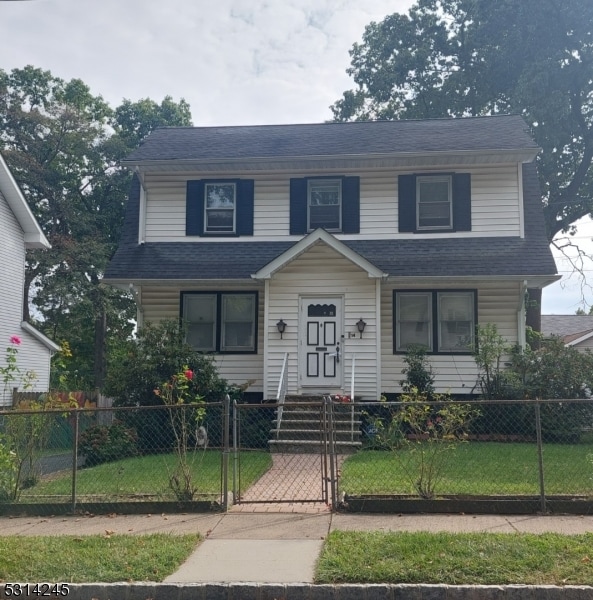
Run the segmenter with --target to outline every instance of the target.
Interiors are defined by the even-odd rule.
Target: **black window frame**
[[[398,175],[398,232],[403,233],[425,234],[450,233],[472,230],[472,208],[471,173],[464,173],[440,171],[436,172],[424,172]],[[452,220],[451,227],[430,228],[426,227],[419,228],[417,215],[418,209],[418,178],[426,178],[432,176],[451,177],[452,201]]]
[[[397,348],[398,322],[398,302],[397,298],[399,294],[423,294],[430,295],[431,333],[432,349],[426,351],[427,355],[442,355],[465,356],[474,354],[472,350],[465,350],[457,352],[451,350],[439,351],[439,344],[440,327],[439,316],[439,295],[445,294],[472,294],[473,298],[473,331],[471,335],[475,347],[476,341],[476,330],[478,323],[478,290],[474,288],[445,289],[433,288],[427,289],[399,289],[393,290],[392,301],[393,326],[392,331],[392,336],[393,354],[400,355],[406,354],[407,350]]]
[[[341,225],[340,230],[328,229],[331,233],[344,234],[360,234],[360,176],[335,175],[313,176],[290,179],[290,215],[289,235],[306,235],[312,231],[309,226],[309,181],[341,180],[341,213],[340,217]]]
[[[216,312],[214,338],[215,338],[215,346],[214,350],[201,350],[195,349],[196,352],[226,355],[241,354],[258,354],[258,324],[259,302],[259,292],[255,290],[232,290],[228,291],[212,290],[201,290],[199,291],[182,291],[180,294],[180,320],[182,324],[187,322],[184,316],[185,298],[189,296],[203,295],[216,297]],[[255,348],[247,350],[222,350],[222,301],[223,296],[231,296],[236,295],[252,296],[254,299],[254,319],[253,323],[254,329],[253,339]]]
[[[254,180],[238,178],[210,178],[198,180],[188,180],[186,186],[186,236],[196,236],[210,238],[228,237],[253,236],[254,232]],[[205,190],[207,184],[227,184],[229,183],[235,184],[235,205],[234,214],[235,228],[234,232],[226,231],[206,231],[206,207]]]

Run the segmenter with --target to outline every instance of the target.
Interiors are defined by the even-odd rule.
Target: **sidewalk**
[[[331,530],[486,532],[509,533],[515,532],[579,534],[593,531],[593,516],[481,515],[404,515],[331,513],[321,505],[276,505],[249,505],[237,507],[227,513],[152,515],[125,515],[54,517],[0,517],[0,535],[85,535],[106,533],[136,535],[155,533],[200,533],[205,539],[177,572],[167,578],[166,582],[183,584],[248,582],[274,584],[311,583],[313,579],[315,565],[324,540]],[[244,512],[246,508],[269,512]],[[305,510],[310,512],[292,512],[297,510]]]

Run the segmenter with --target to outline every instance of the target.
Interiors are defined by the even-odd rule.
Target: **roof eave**
[[[414,167],[419,168],[439,165],[492,164],[525,163],[532,162],[540,151],[540,147],[530,148],[466,150],[425,152],[376,153],[310,155],[298,155],[282,157],[274,156],[234,157],[211,159],[181,158],[175,157],[151,160],[122,160],[122,165],[144,172],[175,171],[242,169],[251,170],[300,166],[305,167],[315,164],[320,167],[329,162],[337,168],[350,166],[355,167],[365,166],[372,167]]]
[[[21,324],[21,328],[48,348],[52,352],[57,352],[60,350],[60,346],[58,345],[26,321],[22,321]]]
[[[50,244],[34,216],[2,155],[0,153],[0,191],[6,200],[25,235],[25,244],[27,248],[51,248]]]

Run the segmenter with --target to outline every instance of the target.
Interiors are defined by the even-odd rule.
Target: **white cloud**
[[[189,0],[37,0],[29,2],[0,2],[0,69],[9,70],[30,64],[47,70],[64,79],[80,78],[115,107],[125,98],[135,100],[148,97],[159,101],[166,95],[189,101],[195,125],[209,125],[320,122],[331,118],[330,106],[353,84],[345,72],[350,63],[349,51],[353,43],[361,41],[365,25],[395,11],[406,12],[413,0],[218,0],[212,2]],[[581,285],[575,277],[544,289],[544,312],[573,313],[581,301]],[[586,300],[593,304],[593,294],[585,288]],[[558,262],[559,269],[566,270],[566,265]]]

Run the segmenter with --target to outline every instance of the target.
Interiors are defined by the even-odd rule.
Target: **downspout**
[[[134,299],[136,305],[137,313],[136,317],[137,327],[140,330],[143,326],[143,308],[141,302],[141,295],[142,291],[141,287],[137,287],[132,283],[129,284],[129,289]]]
[[[142,245],[145,243],[146,229],[146,194],[144,177],[137,166],[135,172],[139,180],[140,184],[139,212],[138,235],[138,244]]]
[[[525,305],[527,296],[527,281],[523,281],[520,287],[520,299],[519,308],[517,314],[517,334],[519,347],[524,350],[526,347],[526,309]]]

